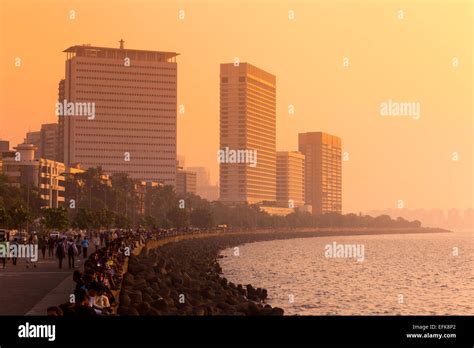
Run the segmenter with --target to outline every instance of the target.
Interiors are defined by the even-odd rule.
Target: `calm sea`
[[[474,315],[474,232],[454,232],[453,233],[332,237],[304,238],[243,244],[238,247],[238,257],[234,248],[224,250],[220,261],[225,277],[234,283],[251,284],[255,287],[265,287],[268,291],[269,297],[267,302],[274,306],[282,307],[287,315],[460,315]],[[359,260],[348,252],[359,248]],[[342,257],[331,257],[330,251],[337,251],[332,255]],[[363,262],[360,255],[363,246]],[[342,253],[340,244],[347,253]]]

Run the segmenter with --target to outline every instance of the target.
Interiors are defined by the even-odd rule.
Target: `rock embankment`
[[[195,239],[171,243],[152,250],[142,252],[138,257],[131,257],[128,266],[128,271],[124,276],[120,298],[120,306],[117,314],[124,315],[193,315],[197,316],[212,315],[283,315],[283,310],[277,307],[273,308],[264,302],[267,297],[267,289],[255,288],[251,285],[234,284],[222,276],[221,268],[217,261],[220,250],[231,245],[233,237],[222,237]]]
[[[420,228],[418,229],[374,230],[353,231],[349,230],[290,232],[220,234],[215,236],[183,240],[163,245],[158,248],[143,250],[140,255],[129,257],[128,271],[124,276],[120,296],[119,315],[194,315],[198,316],[209,315],[283,315],[283,309],[264,304],[268,294],[265,289],[255,288],[251,285],[234,284],[223,277],[221,269],[217,261],[221,250],[247,243],[267,240],[332,236],[423,233],[446,232],[445,230]]]

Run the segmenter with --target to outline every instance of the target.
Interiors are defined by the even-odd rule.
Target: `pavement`
[[[63,260],[63,268],[59,269],[57,258],[47,256],[44,260],[41,255],[34,268],[31,263],[27,264],[26,259],[19,258],[15,267],[9,259],[5,269],[3,269],[3,263],[0,263],[0,315],[46,315],[46,309],[50,306],[56,306],[67,301],[74,288],[72,277],[73,270],[68,268],[68,263],[67,259]],[[76,269],[83,271],[83,261],[82,257],[76,256],[75,265]]]

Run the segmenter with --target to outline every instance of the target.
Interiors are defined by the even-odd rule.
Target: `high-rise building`
[[[214,201],[218,199],[219,193],[218,186],[210,184],[210,174],[208,168],[204,167],[186,167],[186,171],[195,172],[196,174],[196,187],[197,185],[196,191],[197,195],[210,201]]]
[[[293,151],[278,151],[277,154],[277,204],[282,207],[296,208],[305,204],[304,193],[305,156],[299,152]]]
[[[88,45],[73,46],[66,49],[66,69],[64,82],[59,83],[59,95],[61,99],[57,106],[62,142],[64,150],[63,157],[67,165],[78,163],[84,168],[100,166],[108,173],[128,173],[131,178],[146,181],[152,181],[175,185],[176,177],[176,144],[177,72],[176,53],[130,49],[125,49],[121,40],[120,48],[97,47]]]
[[[221,64],[220,69],[220,148],[219,152],[220,172],[220,201],[227,204],[247,203],[252,204],[267,201],[276,201],[276,76],[247,63],[235,64]]]
[[[42,158],[52,160],[58,160],[60,157],[58,153],[59,145],[59,127],[57,123],[51,123],[49,124],[42,124],[40,131],[28,132],[24,141],[25,144],[30,144],[35,146],[35,159]]]
[[[313,214],[321,214],[333,212],[342,213],[342,174],[341,151],[341,138],[321,132],[299,133],[299,151],[305,155],[305,198],[306,204],[312,205]]]
[[[188,171],[195,172],[197,177],[197,186],[199,192],[199,187],[202,187],[210,185],[210,175],[209,170],[205,167],[186,167],[187,172]]]
[[[183,196],[187,193],[192,193],[196,194],[196,173],[194,172],[180,170],[177,172],[176,185],[176,193]]]
[[[57,123],[52,123],[48,124],[42,124],[40,132],[40,142],[39,153],[41,158],[53,160],[58,160],[59,157],[57,151],[59,147],[58,145],[59,139],[58,128],[59,128]]]

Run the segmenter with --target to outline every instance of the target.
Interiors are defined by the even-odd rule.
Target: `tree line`
[[[102,169],[98,167],[89,169],[82,173],[66,177],[65,207],[57,208],[41,208],[41,202],[38,190],[31,187],[12,187],[4,175],[0,175],[0,227],[15,229],[34,229],[63,230],[67,228],[93,229],[106,228],[130,228],[136,226],[143,226],[149,228],[182,228],[187,227],[210,228],[223,224],[235,228],[325,227],[414,228],[422,226],[419,221],[408,221],[402,218],[392,219],[387,214],[376,217],[359,214],[338,214],[334,213],[319,215],[296,211],[286,216],[274,216],[260,210],[259,205],[245,205],[229,206],[216,201],[210,202],[194,194],[189,193],[183,196],[178,196],[172,186],[164,186],[148,187],[138,192],[135,188],[136,182],[126,174],[121,173],[110,175],[111,185],[101,179],[103,174]]]

